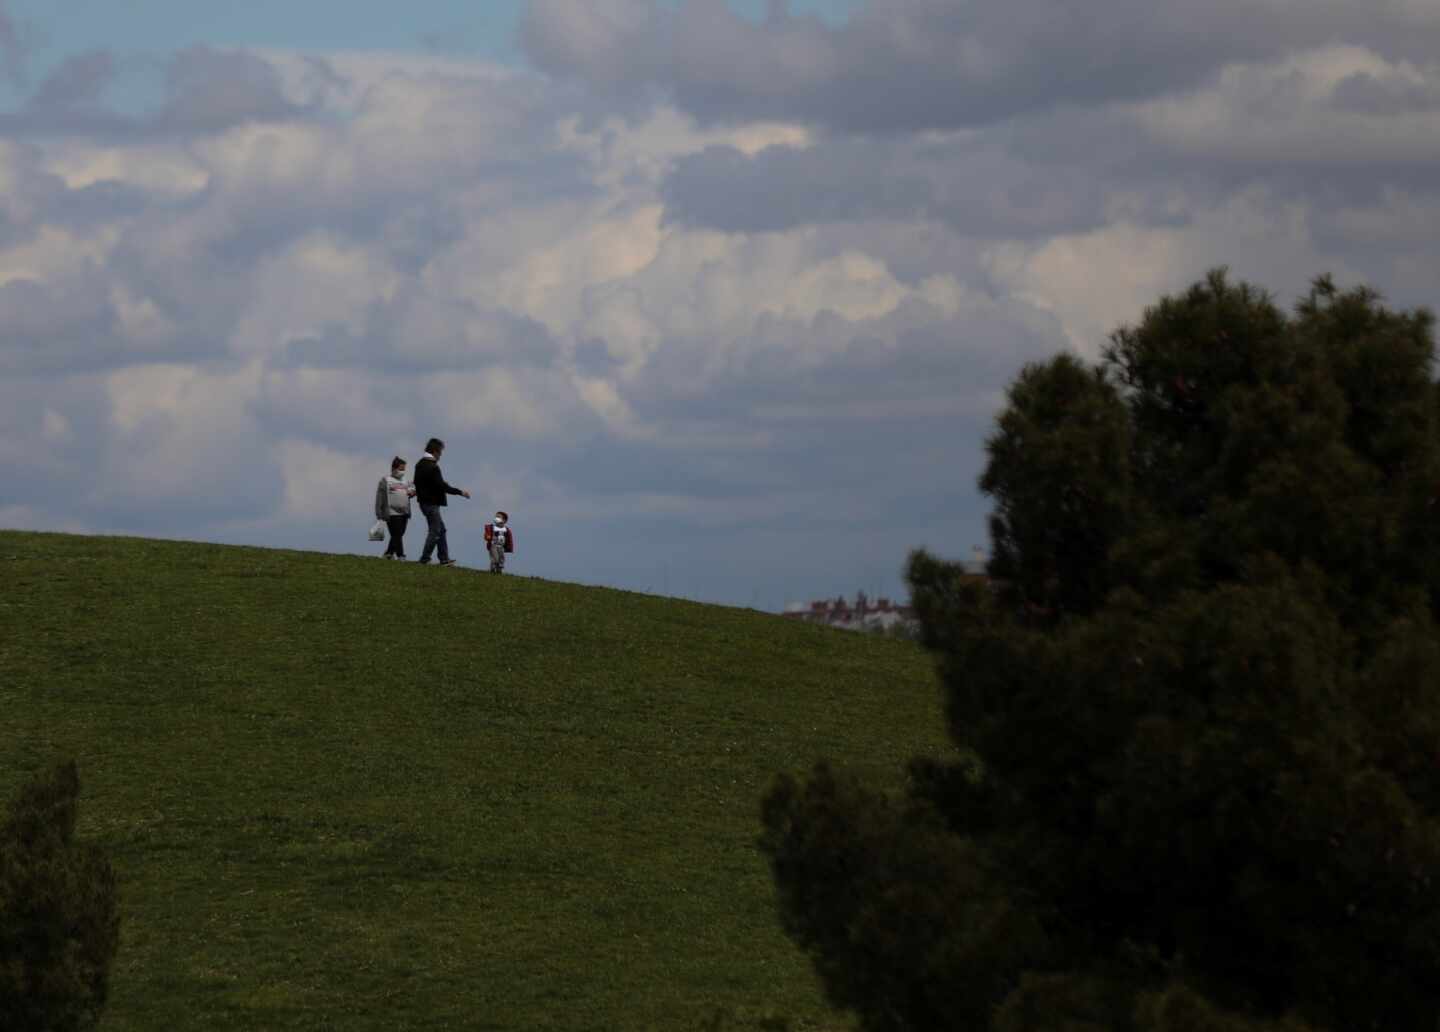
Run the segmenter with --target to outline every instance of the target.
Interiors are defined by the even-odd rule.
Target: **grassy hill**
[[[770,876],[756,848],[759,800],[773,775],[827,757],[893,784],[909,755],[945,750],[937,689],[927,656],[909,644],[794,624],[762,613],[553,582],[351,557],[149,540],[0,532],[0,792],[6,800],[37,767],[73,755],[82,773],[81,834],[106,848],[121,880],[123,928],[105,1029],[696,1029],[723,1015],[744,1027],[767,1011],[790,1017],[797,1028],[843,1027],[825,1008],[807,962],[777,929]]]

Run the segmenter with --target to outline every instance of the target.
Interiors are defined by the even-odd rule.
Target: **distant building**
[[[918,632],[918,620],[912,607],[907,604],[897,604],[884,597],[871,601],[863,592],[857,592],[853,604],[841,596],[831,600],[788,603],[781,615],[789,619],[851,630],[892,632]],[[966,577],[988,580],[986,572],[988,557],[984,549],[977,545],[972,550],[971,557],[960,564]]]
[[[914,611],[910,606],[893,603],[890,599],[884,597],[872,601],[862,592],[857,592],[853,604],[841,596],[834,599],[789,604],[781,615],[786,618],[803,622],[822,624],[843,629],[867,631],[890,631],[897,628],[912,629],[917,625]]]

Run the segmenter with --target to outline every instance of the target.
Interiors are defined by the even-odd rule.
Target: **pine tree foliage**
[[[914,760],[904,797],[887,799],[824,765],[804,780],[781,776],[765,801],[763,846],[772,862],[785,929],[810,954],[834,1004],[855,1011],[866,1030],[957,1029],[1171,1032],[1433,1032],[1440,1024],[1440,594],[1440,400],[1430,313],[1392,311],[1369,289],[1340,290],[1323,277],[1291,314],[1262,291],[1218,271],[1115,333],[1097,365],[1064,355],[1021,371],[990,439],[981,487],[993,499],[991,585],[979,586],[957,566],[917,552],[908,571],[925,645],[936,657],[958,761]]]
[[[97,1027],[107,995],[109,969],[118,947],[119,925],[115,879],[109,863],[95,847],[75,840],[79,783],[76,765],[68,761],[22,788],[0,830],[0,1028],[10,1032],[79,1032]]]

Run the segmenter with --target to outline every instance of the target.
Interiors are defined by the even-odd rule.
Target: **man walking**
[[[413,480],[417,501],[427,522],[427,534],[419,560],[420,564],[429,564],[433,552],[438,552],[439,565],[443,567],[454,566],[456,561],[449,556],[445,525],[441,511],[447,504],[447,496],[452,494],[470,498],[470,492],[450,485],[444,480],[438,461],[445,447],[444,442],[432,437],[426,444],[425,455],[415,464]]]

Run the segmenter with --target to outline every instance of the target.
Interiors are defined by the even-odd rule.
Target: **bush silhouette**
[[[109,863],[95,847],[74,840],[80,779],[74,762],[60,764],[20,790],[0,831],[0,1028],[10,1032],[72,1032],[96,1027],[107,996],[108,972],[118,947],[119,923],[115,878]]]
[[[908,572],[925,646],[936,656],[958,760],[912,762],[906,794],[891,799],[824,765],[803,780],[782,776],[764,803],[764,835],[787,932],[811,954],[832,1002],[856,1012],[867,1030],[978,1028],[1009,1032],[1434,1031],[1440,1010],[1440,560],[1440,406],[1431,315],[1388,310],[1371,290],[1340,291],[1321,278],[1291,316],[1261,291],[1217,272],[1115,334],[1098,366],[1066,355],[1021,371],[990,439],[981,488],[993,498],[991,585],[977,585],[957,566],[917,552]]]

